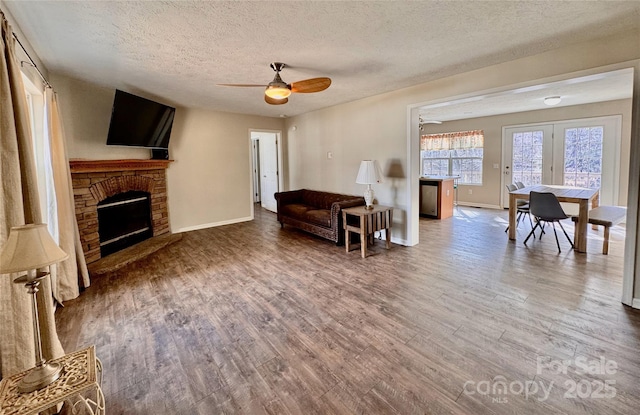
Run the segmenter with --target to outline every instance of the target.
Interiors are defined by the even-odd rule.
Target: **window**
[[[541,184],[543,183],[543,154],[544,130],[534,129],[529,131],[514,132],[512,136],[512,178],[513,182],[523,182],[526,186]]]
[[[565,130],[564,180],[564,185],[591,188],[601,188],[602,164],[603,141],[604,129],[601,125],[594,127],[589,127],[569,128]]]
[[[421,163],[423,176],[436,175],[449,175],[460,176],[459,184],[482,185],[482,169],[484,136],[482,130],[421,135]]]
[[[40,203],[41,207],[42,219],[48,225],[48,229],[55,241],[59,240],[58,230],[57,207],[55,196],[48,131],[44,90],[42,86],[38,86],[23,74],[23,80],[29,113],[30,129],[31,130]]]

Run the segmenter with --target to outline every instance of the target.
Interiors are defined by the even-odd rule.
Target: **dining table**
[[[579,204],[579,210],[578,219],[576,223],[574,237],[574,249],[579,252],[584,253],[587,251],[587,241],[588,219],[589,206],[593,209],[599,205],[599,189],[554,185],[533,185],[509,192],[509,227],[508,236],[510,240],[516,240],[516,231],[517,199],[529,200],[530,192],[549,192],[554,194],[560,202],[575,203]]]

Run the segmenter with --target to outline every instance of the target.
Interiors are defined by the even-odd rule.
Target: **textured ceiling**
[[[506,90],[457,99],[453,99],[424,106],[419,109],[420,118],[427,123],[431,121],[447,121],[551,108],[544,104],[544,97],[557,96],[561,97],[561,102],[553,107],[559,107],[577,105],[598,102],[632,98],[633,86],[633,68],[619,70],[572,78],[554,82],[542,83],[527,87]]]
[[[378,1],[223,2],[213,1],[136,2],[92,1],[3,1],[6,7],[49,71],[155,98],[170,104],[268,116],[295,115],[537,53],[574,43],[636,29],[640,23],[640,1],[595,1]],[[226,88],[215,85],[219,83],[268,83],[274,76],[268,64],[274,60],[290,65],[281,75],[286,83],[313,77],[328,76],[334,81],[328,91],[312,94],[294,94],[286,105],[270,106],[264,102],[262,88]]]

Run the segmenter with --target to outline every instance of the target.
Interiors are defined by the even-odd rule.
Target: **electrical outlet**
[[[468,189],[468,194],[471,195],[473,194],[473,190],[472,189]]]

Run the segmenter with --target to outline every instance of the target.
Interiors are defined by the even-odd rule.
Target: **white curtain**
[[[431,134],[426,134],[421,136],[421,150],[443,150],[460,149],[483,148],[484,142],[483,130],[473,130],[471,131],[453,132],[449,133]]]
[[[60,247],[69,254],[69,258],[57,265],[54,280],[54,295],[58,303],[78,297],[80,286],[85,287],[91,285],[78,230],[75,214],[75,209],[70,170],[65,145],[64,134],[56,95],[51,88],[47,88],[45,102],[47,121],[46,123],[51,154],[51,162],[55,195],[57,219],[57,227]]]
[[[6,242],[11,227],[41,221],[41,216],[29,119],[29,114],[19,62],[15,54],[15,47],[11,28],[3,13],[0,11],[1,27],[0,46],[2,53],[0,60],[0,248]],[[24,286],[11,283],[17,274],[0,275],[0,369],[3,377],[19,372],[35,365],[35,350],[30,299]],[[55,358],[64,354],[56,332],[50,279],[46,278],[42,282],[37,296],[39,311],[43,356],[47,359]]]

